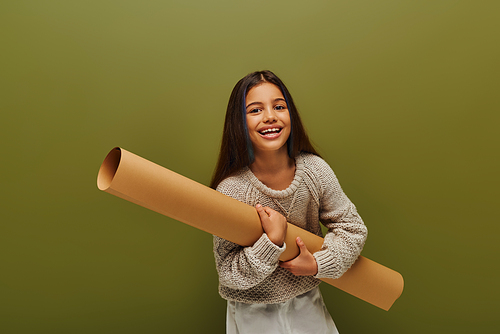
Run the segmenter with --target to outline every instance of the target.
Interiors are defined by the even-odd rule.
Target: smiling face
[[[256,154],[265,151],[270,151],[287,150],[286,142],[290,135],[291,129],[290,117],[287,105],[284,97],[281,91],[276,85],[265,82],[250,89],[246,97],[246,119],[249,136]]]

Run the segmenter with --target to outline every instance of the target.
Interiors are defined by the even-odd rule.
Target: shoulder
[[[244,184],[244,179],[240,176],[238,174],[234,176],[227,177],[227,178],[220,182],[216,189],[217,191],[222,192],[223,192],[227,189],[229,189],[240,186],[243,182]]]
[[[338,188],[339,186],[337,178],[334,172],[328,163],[322,158],[316,155],[309,153],[301,153],[300,158],[304,165],[304,174],[306,179],[306,183],[309,184],[318,191],[320,197],[329,189]]]
[[[304,164],[304,168],[307,172],[312,173],[315,177],[319,177],[326,174],[333,174],[333,171],[329,164],[322,158],[314,154],[308,153],[300,153],[300,158]]]
[[[227,178],[220,182],[216,189],[217,191],[234,198],[240,198],[239,194],[248,182],[243,171],[240,171],[235,174],[231,176],[227,177]]]

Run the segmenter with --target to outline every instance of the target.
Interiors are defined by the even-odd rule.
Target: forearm
[[[343,222],[335,223],[333,228],[325,235],[323,246],[321,250],[313,254],[318,265],[318,272],[315,278],[339,278],[349,269],[359,256],[363,248],[367,235],[367,228],[362,222]]]
[[[258,284],[274,272],[278,265],[279,257],[285,249],[285,245],[280,248],[270,241],[266,234],[263,234],[261,238],[252,246],[248,247],[242,247],[221,238],[214,236],[214,251],[219,279],[220,284],[235,289],[248,289]]]

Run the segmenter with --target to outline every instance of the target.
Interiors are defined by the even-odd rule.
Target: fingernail
[[[262,205],[258,204],[257,203],[256,208],[260,208],[261,206]]]

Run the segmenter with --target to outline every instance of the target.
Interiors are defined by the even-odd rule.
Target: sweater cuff
[[[318,273],[313,277],[318,278],[333,278],[335,279],[340,277],[343,273],[339,269],[332,256],[328,251],[321,251],[313,254],[316,260],[318,267]]]
[[[268,237],[266,233],[263,233],[261,237],[256,241],[252,247],[252,252],[256,258],[265,263],[273,263],[278,262],[280,255],[284,252],[286,248],[285,242],[282,247],[280,247],[273,243]]]

